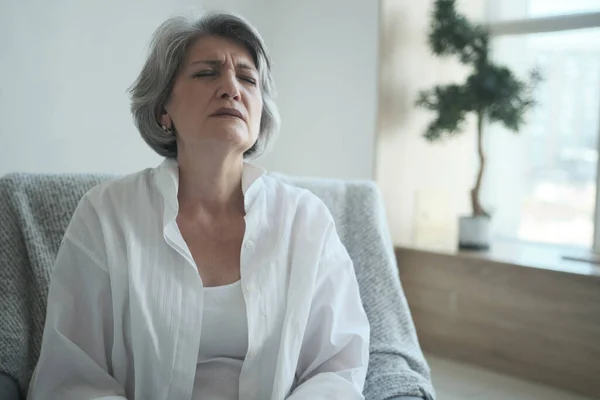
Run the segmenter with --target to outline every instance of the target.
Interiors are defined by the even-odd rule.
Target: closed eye
[[[256,86],[257,82],[254,78],[246,76],[240,76],[239,79],[250,84],[254,86]]]
[[[216,71],[212,70],[204,70],[195,73],[192,75],[194,78],[199,77],[203,77],[214,76],[216,75]]]

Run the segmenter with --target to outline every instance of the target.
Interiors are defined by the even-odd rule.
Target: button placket
[[[245,288],[247,293],[250,294],[251,294],[256,291],[256,284],[253,282],[255,281],[250,281],[250,282],[246,284]]]

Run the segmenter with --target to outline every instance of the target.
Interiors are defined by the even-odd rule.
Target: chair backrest
[[[89,189],[110,177],[91,175],[50,175],[17,173],[6,175],[0,178],[0,305],[0,372],[4,372],[16,379],[22,392],[26,393],[30,378],[39,356],[45,318],[50,272],[63,236],[72,215],[80,199]]]
[[[92,187],[115,176],[101,175],[65,175],[11,174],[0,178],[0,289],[0,360],[0,372],[6,372],[17,380],[21,389],[25,393],[39,354],[45,316],[50,272],[65,230],[80,199]],[[339,235],[354,263],[363,301],[371,326],[371,356],[365,391],[365,398],[388,398],[396,395],[400,387],[430,387],[428,368],[418,344],[415,330],[399,280],[393,249],[388,233],[380,193],[373,182],[348,182],[328,179],[292,178],[282,175],[273,175],[278,179],[309,190],[322,199],[333,215]],[[398,375],[386,385],[382,383],[382,376]]]

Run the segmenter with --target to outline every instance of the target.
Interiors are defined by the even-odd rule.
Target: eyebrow
[[[205,64],[214,67],[219,67],[223,64],[221,60],[199,60],[191,63],[189,64],[192,65],[201,64]],[[256,71],[258,70],[254,67],[242,61],[241,61],[237,63],[236,64],[236,69],[244,69]]]

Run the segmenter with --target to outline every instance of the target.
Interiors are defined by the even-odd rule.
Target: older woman
[[[29,399],[152,399],[179,400],[202,399],[361,399],[368,361],[369,330],[351,260],[340,241],[331,216],[324,204],[309,192],[283,184],[243,160],[261,154],[275,137],[279,125],[268,53],[257,31],[241,18],[225,13],[208,13],[193,21],[181,18],[168,19],[155,33],[149,57],[132,89],[132,113],[140,133],[152,149],[167,159],[159,166],[95,187],[83,197],[65,234],[52,274],[41,354],[30,386]]]

